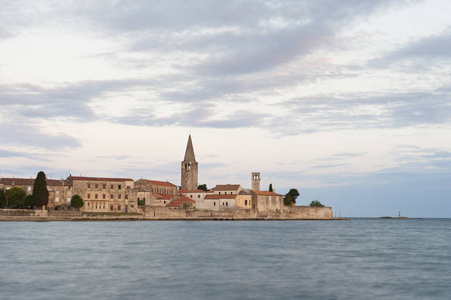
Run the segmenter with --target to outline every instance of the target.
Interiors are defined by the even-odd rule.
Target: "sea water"
[[[0,222],[0,299],[451,299],[451,219],[351,219],[347,221],[153,221],[81,222]]]

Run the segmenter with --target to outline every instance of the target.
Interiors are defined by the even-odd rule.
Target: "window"
[[[90,194],[87,194],[87,198],[90,199]]]
[[[120,212],[121,208],[121,205],[118,205],[118,209]]]
[[[114,199],[114,195],[112,193],[110,196],[111,199]]]
[[[118,199],[121,199],[121,196],[123,195],[119,194],[118,197]]]
[[[219,196],[221,193],[222,192],[219,192]]]
[[[118,189],[121,189],[121,185],[118,185]]]
[[[95,184],[95,188],[98,188],[98,184]]]
[[[247,200],[245,200],[245,205],[247,205]]]
[[[110,188],[113,189],[114,189],[114,185],[111,185]]]
[[[91,188],[91,186],[89,182],[87,186],[89,188]]]
[[[198,195],[198,198],[200,198],[200,195]]]
[[[59,195],[59,191],[56,191],[56,194]]]
[[[124,198],[127,199],[128,199],[128,195],[125,195]]]
[[[106,195],[104,193],[103,195],[103,199],[106,199]]]
[[[98,194],[95,194],[95,199],[98,199]]]
[[[106,184],[103,184],[103,189],[106,189]]]
[[[166,204],[166,201],[164,201],[164,204]]]
[[[226,206],[228,206],[228,202],[226,202]]]
[[[114,210],[114,206],[112,205],[110,205],[110,211],[113,211]]]
[[[214,206],[216,206],[216,202],[214,202]]]
[[[193,197],[193,195],[190,195],[191,200]]]

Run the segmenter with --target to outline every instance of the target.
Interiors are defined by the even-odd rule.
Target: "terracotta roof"
[[[175,196],[177,195],[160,194],[153,194],[159,199],[164,199],[169,200]]]
[[[71,179],[77,181],[108,181],[117,182],[130,181],[134,181],[133,179],[127,178],[109,178],[91,177],[72,176],[71,176],[67,179]]]
[[[194,190],[182,189],[177,192],[179,193],[207,193],[206,191],[202,190]]]
[[[146,181],[150,183],[155,185],[166,186],[173,187],[177,187],[177,186],[167,181],[163,182],[165,181],[150,180],[144,179]]]
[[[241,187],[240,186],[239,184],[227,184],[223,185],[215,185],[217,186],[213,189],[216,191],[230,191],[237,190]]]
[[[228,194],[226,195],[210,194],[208,195],[203,199],[207,200],[212,199],[210,200],[217,199],[236,199],[237,195],[235,195],[237,194],[233,195]]]
[[[258,195],[273,196],[283,196],[283,195],[272,192],[266,191],[256,191],[252,190],[252,192]]]
[[[20,186],[23,185],[34,185],[34,183],[35,179],[29,178],[0,178],[0,183],[2,183],[6,185],[13,185],[13,183]],[[47,179],[46,180],[47,186],[70,186],[69,182],[65,180]]]

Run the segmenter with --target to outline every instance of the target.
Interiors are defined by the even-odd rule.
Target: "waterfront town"
[[[76,176],[71,175],[66,179],[56,180],[47,178],[46,183],[49,194],[47,207],[43,208],[45,215],[51,214],[71,214],[71,199],[76,195],[80,196],[84,204],[74,213],[85,214],[100,213],[133,214],[156,219],[189,218],[200,218],[227,217],[231,219],[256,219],[260,218],[281,219],[333,219],[332,209],[328,207],[318,207],[284,206],[284,196],[273,191],[261,191],[260,186],[261,177],[259,172],[251,172],[251,188],[244,188],[239,184],[218,184],[210,190],[205,187],[201,190],[198,181],[198,162],[196,161],[192,139],[190,134],[187,144],[184,158],[181,164],[181,184],[179,188],[176,184],[170,182],[151,179],[112,178]],[[31,195],[35,179],[21,178],[0,178],[0,190],[9,190],[15,187],[22,189],[26,194]]]

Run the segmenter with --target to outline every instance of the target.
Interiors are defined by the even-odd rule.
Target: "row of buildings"
[[[147,207],[157,206],[172,209],[192,209],[218,211],[240,209],[253,209],[261,211],[279,210],[283,208],[283,196],[274,192],[260,191],[260,173],[254,172],[251,177],[252,189],[246,189],[237,184],[220,184],[208,191],[198,190],[198,163],[195,158],[191,136],[189,136],[184,159],[181,164],[181,189],[171,182],[145,179],[134,180],[130,178],[115,178],[70,176],[64,180],[47,179],[47,186],[49,193],[48,209],[63,209],[67,208],[73,195],[80,195],[84,201],[83,211],[90,212],[140,212]],[[18,178],[0,178],[0,189],[9,189],[13,187],[18,187],[24,190],[27,194],[32,194],[34,179]]]

